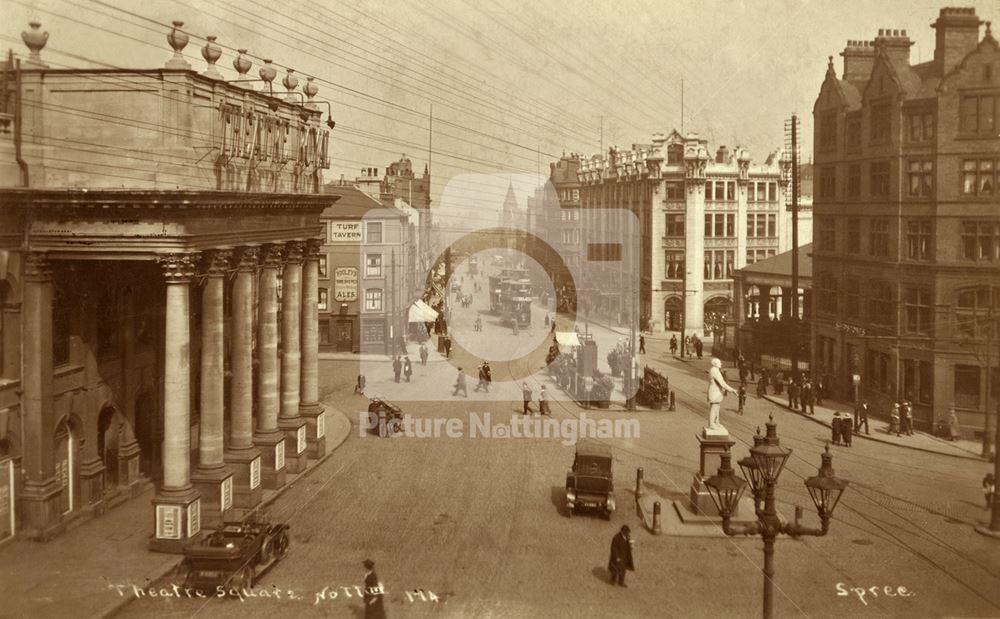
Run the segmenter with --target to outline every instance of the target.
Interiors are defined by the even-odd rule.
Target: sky
[[[289,67],[301,76],[313,76],[321,89],[317,99],[330,100],[337,125],[331,135],[332,164],[326,179],[355,178],[363,167],[384,167],[406,154],[419,172],[431,158],[434,197],[440,197],[448,181],[466,173],[505,174],[547,173],[549,163],[564,153],[596,154],[612,145],[648,143],[653,133],[682,129],[708,139],[711,152],[720,145],[748,147],[756,163],[784,144],[784,121],[794,113],[802,115],[806,159],[811,148],[811,111],[831,55],[838,73],[843,69],[840,53],[848,39],[873,39],[879,28],[905,29],[914,41],[910,59],[925,62],[933,57],[935,20],[944,0],[810,0],[642,0],[535,2],[520,0],[333,1],[329,0],[0,0],[0,44],[26,56],[19,34],[34,19],[51,35],[42,57],[52,66],[162,67],[172,54],[166,40],[172,20],[181,20],[192,39],[183,53],[196,71],[206,67],[199,50],[206,36],[215,34],[225,53],[218,64],[225,78],[236,78],[231,64],[237,48],[248,48],[256,74],[263,58],[272,58],[281,79]],[[1000,1],[959,2],[1000,26]],[[503,192],[492,182],[481,189],[502,202]],[[527,189],[516,189],[522,202]]]

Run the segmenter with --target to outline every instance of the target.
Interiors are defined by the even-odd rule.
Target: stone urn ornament
[[[307,78],[306,84],[303,85],[302,89],[307,98],[306,107],[309,109],[319,109],[315,102],[313,102],[313,98],[318,94],[318,87],[314,82],[314,77],[311,76]]]
[[[203,72],[203,75],[216,79],[222,79],[222,75],[218,70],[215,63],[221,58],[222,50],[215,42],[217,38],[216,36],[206,36],[206,43],[201,49],[201,54],[208,64],[207,70]]]
[[[253,64],[251,60],[245,56],[248,50],[246,49],[238,49],[238,55],[233,61],[233,66],[238,74],[237,80],[242,83],[237,84],[241,87],[246,88],[252,87],[248,83],[244,82],[249,79],[247,75],[251,69]]]
[[[182,54],[183,50],[189,42],[189,36],[183,31],[179,29],[183,27],[184,22],[176,20],[172,22],[173,28],[167,36],[167,41],[174,51],[174,55],[167,63],[167,68],[182,69],[191,69],[190,65],[184,58]]]
[[[294,74],[296,70],[289,68],[285,76],[282,81],[282,85],[287,89],[286,101],[291,102],[298,102],[300,98],[295,95],[294,92],[299,83],[299,78]]]
[[[37,21],[33,21],[29,23],[31,30],[27,31],[22,31],[21,36],[22,40],[30,52],[29,59],[36,62],[41,62],[40,52],[45,46],[49,37],[49,33],[40,31],[41,23]]]
[[[264,65],[260,68],[258,73],[260,77],[264,82],[263,91],[270,93],[272,92],[272,83],[276,76],[277,72],[273,65],[271,59],[264,59]]]

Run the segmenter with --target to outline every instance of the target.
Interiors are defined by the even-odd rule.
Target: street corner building
[[[695,134],[673,131],[667,136],[654,133],[650,144],[634,144],[630,150],[611,146],[607,153],[586,158],[574,156],[553,167],[553,182],[560,190],[560,200],[583,229],[600,229],[614,224],[594,220],[603,209],[629,209],[638,219],[640,267],[639,316],[642,328],[656,332],[721,333],[725,321],[733,312],[733,280],[737,269],[791,249],[792,158],[785,149],[777,149],[761,164],[754,164],[747,149],[719,146],[713,157],[707,141]],[[589,311],[612,322],[623,314],[622,294],[589,294],[595,304]],[[604,262],[585,284],[596,290],[616,290],[612,283],[622,281],[621,263]],[[799,212],[800,238],[810,239],[811,214],[807,208]],[[584,257],[588,248],[580,247]]]
[[[324,452],[324,425],[317,384],[317,302],[319,253],[324,237],[320,215],[337,197],[322,194],[322,172],[326,167],[330,121],[313,101],[318,89],[312,78],[301,80],[290,68],[276,85],[277,67],[238,53],[227,81],[215,64],[223,52],[211,36],[200,50],[208,65],[203,72],[192,68],[181,53],[190,37],[176,21],[166,39],[175,52],[165,66],[148,69],[66,69],[47,65],[41,54],[48,36],[36,22],[22,35],[31,55],[9,54],[0,74],[0,337],[0,485],[1,534],[48,540],[78,519],[99,514],[155,485],[155,497],[149,511],[151,549],[172,552],[235,509],[250,510],[260,502],[263,488],[276,488]]]
[[[893,400],[911,400],[916,428],[933,432],[955,406],[964,436],[972,439],[990,431],[988,411],[996,411],[1000,386],[996,338],[1000,291],[1000,49],[988,23],[984,26],[973,8],[942,8],[933,26],[936,42],[932,60],[917,64],[911,63],[911,42],[905,30],[879,29],[875,40],[851,40],[842,51],[843,71],[838,77],[832,55],[814,107],[815,213],[812,276],[815,298],[816,364],[835,378],[832,388],[848,402],[867,397],[875,413],[886,416]]]

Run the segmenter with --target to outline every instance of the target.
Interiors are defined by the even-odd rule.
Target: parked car
[[[185,565],[187,572],[184,585],[206,593],[217,591],[215,587],[249,589],[265,571],[287,555],[289,545],[288,524],[271,524],[257,512],[253,512],[245,521],[225,522],[222,527],[185,548]]]
[[[593,440],[585,439],[577,443],[572,470],[566,474],[566,499],[567,515],[571,517],[574,511],[579,508],[590,508],[600,510],[605,518],[609,519],[615,508],[612,467],[612,450],[607,444]]]
[[[373,398],[368,408],[369,428],[377,433],[379,437],[390,437],[400,431],[403,418],[403,414],[400,407],[380,398]]]

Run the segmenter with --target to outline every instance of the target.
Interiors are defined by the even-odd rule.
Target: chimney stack
[[[874,42],[869,40],[849,40],[843,52],[839,55],[843,56],[843,79],[850,82],[864,82],[869,80],[874,63]]]
[[[979,38],[979,25],[982,23],[977,16],[974,8],[956,7],[947,7],[940,9],[939,18],[931,25],[936,31],[936,42],[934,54],[934,61],[939,67],[942,75],[948,74],[965,56],[976,48]]]
[[[890,61],[896,67],[909,66],[910,62],[909,57],[909,48],[914,44],[907,35],[906,30],[890,29],[879,29],[879,33],[874,42],[877,49],[881,49],[888,57]]]
[[[718,149],[716,155],[716,163],[727,163],[729,158],[729,149],[725,145],[721,145]]]

